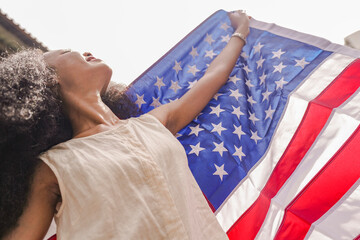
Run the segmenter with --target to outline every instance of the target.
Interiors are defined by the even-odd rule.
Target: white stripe
[[[289,97],[288,102],[281,120],[280,121],[268,148],[263,158],[252,169],[247,176],[238,185],[219,209],[215,212],[218,221],[226,232],[235,222],[251,205],[255,201],[268,179],[273,169],[282,155],[301,121],[309,101],[315,98],[320,93],[342,72],[345,67],[351,63],[354,59],[343,55],[333,54],[310,75],[307,80],[294,91]]]
[[[330,159],[352,134],[360,124],[360,117],[358,112],[353,115],[347,113],[347,109],[359,108],[360,100],[360,91],[358,90],[355,94],[338,108],[334,110],[327,123],[312,146],[302,160],[294,172],[286,182],[275,197],[271,200],[271,206],[267,214],[266,218],[258,235],[258,239],[273,239],[283,218],[284,210],[298,194]]]
[[[270,32],[280,36],[298,41],[317,47],[324,50],[345,55],[356,58],[360,58],[360,50],[337,44],[333,43],[326,39],[315,36],[279,26],[275,24],[271,24],[253,19],[250,23],[250,27],[253,27],[262,30]]]
[[[320,240],[335,240],[329,236],[328,236],[325,234],[318,232],[314,232],[313,236],[311,237],[315,237],[311,239]],[[304,238],[307,239],[309,238]]]
[[[283,219],[284,211],[283,207],[279,205],[276,201],[271,200],[271,203],[267,214],[263,224],[255,238],[256,240],[261,239],[266,239],[266,240],[270,239],[274,239],[274,238],[282,220]],[[273,221],[272,223],[269,221]]]
[[[360,234],[360,178],[341,200],[326,214],[312,225],[311,229],[307,235],[306,239],[312,240],[333,239],[342,240],[353,239]]]

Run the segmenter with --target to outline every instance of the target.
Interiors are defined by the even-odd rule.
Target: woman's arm
[[[168,104],[163,105],[149,112],[156,117],[174,134],[180,130],[193,120],[202,110],[219,90],[227,81],[231,72],[234,67],[237,60],[245,43],[241,38],[236,37],[232,37],[226,46],[210,65],[206,72],[196,85],[192,88],[178,100]],[[235,32],[240,33],[245,37],[249,34],[249,18],[245,13],[238,11],[229,15],[232,24],[235,29]]]
[[[9,240],[27,239],[28,240],[40,240],[44,238],[48,230],[55,212],[56,205],[59,200],[59,196],[60,194],[56,177],[50,168],[45,163],[41,162],[35,173],[27,206],[26,206],[22,215],[19,220],[17,227],[10,232],[4,239]]]

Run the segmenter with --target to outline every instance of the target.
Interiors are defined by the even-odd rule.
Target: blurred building
[[[10,18],[4,13],[0,10],[0,55],[4,54],[4,52],[13,52],[19,49],[26,47],[32,47],[38,48],[44,51],[48,51],[47,47],[33,37],[17,24]]]
[[[348,36],[344,39],[345,43],[345,45],[356,49],[360,49],[360,31],[358,31]]]

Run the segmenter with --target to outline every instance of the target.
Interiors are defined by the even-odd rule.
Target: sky
[[[345,37],[356,31],[360,30],[359,0],[345,0],[341,1],[327,0],[189,0],[176,1],[172,0],[76,0],[63,0],[59,1],[49,0],[0,0],[0,9],[33,36],[50,49],[70,49],[81,52],[89,51],[96,57],[105,61],[113,70],[113,81],[129,84],[206,18],[219,9],[229,11],[241,9],[245,9],[249,15],[258,20],[271,23],[302,32],[325,38],[335,43],[343,44]]]

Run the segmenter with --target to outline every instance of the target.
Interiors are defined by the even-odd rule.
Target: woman
[[[108,100],[108,107],[100,97],[106,93],[112,72],[106,64],[89,53],[80,54],[69,50],[51,51],[42,55],[33,51],[27,51],[13,55],[2,61],[0,68],[2,99],[1,134],[1,179],[0,202],[1,218],[0,237],[6,239],[43,239],[54,215],[58,225],[57,234],[59,239],[227,239],[209,208],[188,168],[185,151],[173,136],[199,114],[213,96],[227,80],[245,43],[245,39],[249,32],[249,19],[245,13],[238,11],[229,14],[235,33],[224,49],[211,64],[200,81],[179,100],[159,107],[137,118],[127,118],[136,114],[130,102],[122,95],[114,100]],[[111,108],[120,104],[123,108]]]

